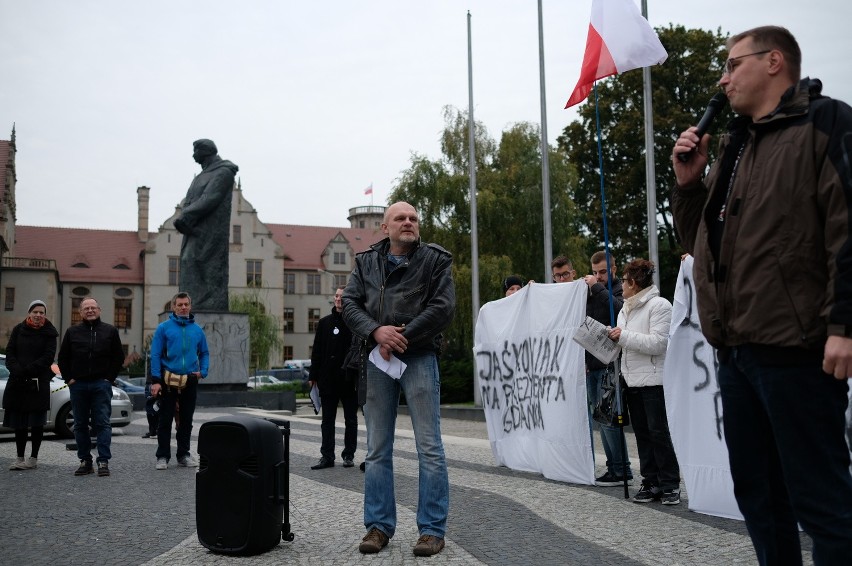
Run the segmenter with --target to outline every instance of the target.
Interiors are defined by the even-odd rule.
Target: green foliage
[[[680,132],[698,121],[717,88],[726,55],[723,48],[726,36],[719,31],[691,30],[670,24],[656,30],[668,53],[665,64],[652,68],[652,99],[654,115],[654,143],[657,217],[661,283],[663,293],[669,296],[673,293],[681,252],[672,221],[669,193],[675,181],[670,159],[672,147]],[[632,258],[648,256],[646,186],[643,74],[638,69],[598,82],[598,110],[600,115],[604,177],[609,235],[619,269]],[[579,109],[580,119],[569,124],[557,140],[561,153],[578,167],[579,176],[574,199],[580,213],[581,232],[591,235],[587,254],[604,246],[596,124],[596,108],[593,96]],[[729,109],[715,121],[710,133],[715,135],[731,116]]]
[[[474,363],[471,355],[465,358],[449,359],[442,359],[440,363],[441,383],[441,404],[445,404],[469,402],[473,400],[473,383]]]
[[[229,312],[248,314],[249,321],[250,355],[249,368],[251,376],[258,368],[270,367],[269,359],[272,353],[282,347],[283,342],[279,334],[279,323],[276,317],[265,312],[264,301],[260,295],[261,289],[252,289],[244,294],[237,294],[231,293],[229,297]]]

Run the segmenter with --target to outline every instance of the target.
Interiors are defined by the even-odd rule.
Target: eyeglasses
[[[573,278],[573,270],[568,270],[563,272],[553,272],[553,280],[567,280]]]
[[[755,52],[727,59],[725,63],[724,74],[729,75],[733,72],[736,67],[734,62],[744,58],[752,56],[761,55],[771,52],[773,50],[764,50]]]

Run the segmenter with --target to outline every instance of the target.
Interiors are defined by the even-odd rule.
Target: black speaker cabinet
[[[197,531],[200,543],[213,552],[228,554],[255,554],[267,551],[277,545],[282,538],[289,541],[293,539],[288,518],[289,480],[289,421],[270,422],[264,419],[235,415],[213,419],[201,425],[198,438],[199,467],[196,477],[196,509]]]

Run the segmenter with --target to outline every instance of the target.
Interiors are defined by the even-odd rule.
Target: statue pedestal
[[[222,386],[238,385],[245,386],[249,373],[249,322],[247,314],[226,312],[199,311],[192,313],[196,323],[202,328],[205,334],[210,354],[209,375],[200,383],[203,387],[212,386],[227,388]],[[161,322],[167,319],[170,313],[162,313],[159,318]]]

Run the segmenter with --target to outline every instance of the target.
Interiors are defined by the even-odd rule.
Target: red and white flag
[[[373,191],[373,187],[371,182],[371,185],[364,190],[364,195],[372,195]]]
[[[585,100],[590,92],[595,81],[602,78],[634,69],[661,63],[666,60],[667,54],[656,33],[645,18],[641,14],[634,0],[592,0],[592,10],[584,58],[579,79],[565,107],[568,108]]]

